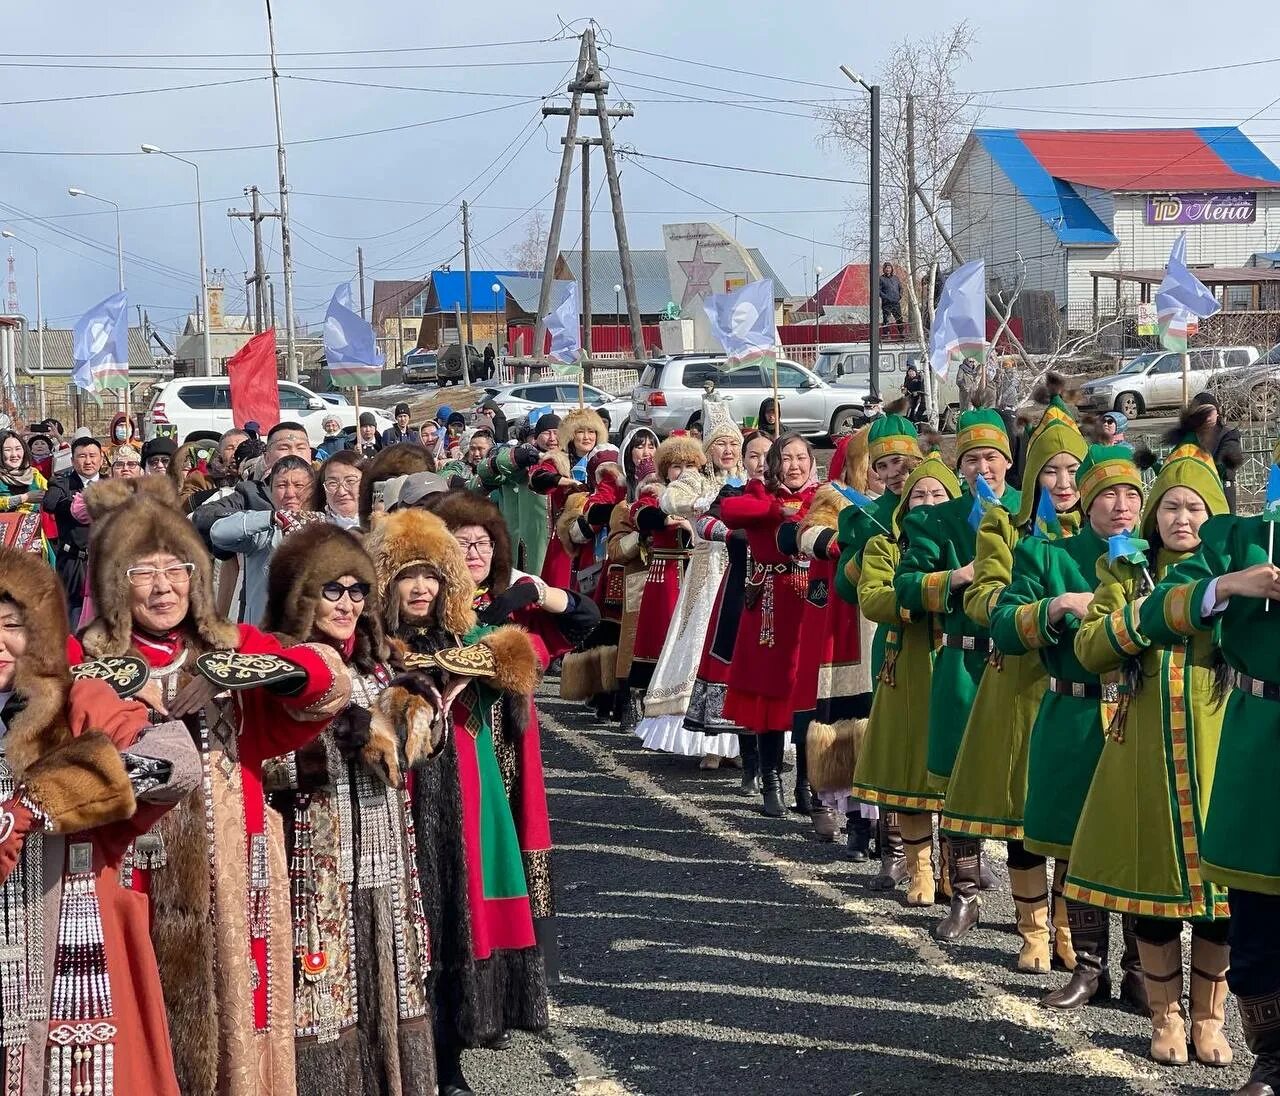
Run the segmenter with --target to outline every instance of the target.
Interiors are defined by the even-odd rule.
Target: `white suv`
[[[144,416],[144,440],[155,437],[159,426],[173,427],[179,441],[215,439],[234,426],[229,381],[226,377],[173,379],[156,389],[150,406]],[[332,405],[301,385],[283,380],[278,382],[281,421],[296,421],[304,426],[313,445],[318,444],[325,435],[322,423],[328,417],[338,418],[345,432],[354,432],[357,425],[357,409],[352,405]],[[394,425],[393,421],[372,408],[364,408],[374,412],[380,432]],[[274,424],[262,423],[264,433]]]

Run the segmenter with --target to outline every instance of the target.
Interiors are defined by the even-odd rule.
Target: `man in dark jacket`
[[[67,596],[70,623],[73,630],[78,626],[83,605],[90,526],[78,521],[71,513],[72,503],[88,486],[98,480],[103,461],[103,451],[100,443],[93,437],[80,437],[72,443],[72,468],[56,475],[51,482],[42,501],[42,509],[53,516],[57,525],[57,536],[55,544],[55,566]]]
[[[880,326],[882,334],[892,317],[900,333],[903,322],[901,307],[902,286],[900,281],[894,272],[892,264],[885,262],[879,277],[878,291],[880,308]]]
[[[377,429],[377,423],[375,415],[370,412],[361,412],[358,422],[357,433],[353,448],[366,460],[371,459],[384,447],[384,443]]]
[[[496,360],[496,355],[492,344],[487,344],[483,354],[483,362],[484,366],[483,377],[484,380],[492,380],[495,374]]]
[[[394,411],[395,425],[383,431],[381,439],[383,447],[404,443],[421,444],[421,438],[418,429],[410,427],[410,409],[408,403],[402,402],[397,404]],[[363,422],[364,414],[360,417]]]

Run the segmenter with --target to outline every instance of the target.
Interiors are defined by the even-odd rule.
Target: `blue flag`
[[[931,367],[938,376],[946,376],[951,359],[984,358],[986,349],[985,292],[985,260],[979,259],[962,265],[952,272],[945,281],[929,336],[929,355]]]
[[[557,373],[573,373],[579,368],[582,351],[580,324],[580,309],[579,288],[576,281],[557,280],[553,285],[551,310],[546,319],[546,329],[551,339],[548,356],[562,367],[553,367]]]
[[[1061,523],[1054,505],[1051,492],[1041,488],[1039,495],[1033,526],[1033,537],[1049,540],[1061,539],[1063,533]]]
[[[1146,566],[1146,552],[1149,547],[1148,542],[1130,532],[1123,532],[1108,537],[1108,562],[1112,563],[1121,560],[1140,566]]]
[[[1262,517],[1264,521],[1275,522],[1280,522],[1280,464],[1272,464],[1267,481]]]
[[[854,505],[860,509],[864,509],[873,503],[873,499],[851,487],[832,481],[831,484],[834,488]]]
[[[588,457],[584,456],[575,464],[571,470],[571,477],[578,482],[586,484],[588,476]]]
[[[1001,506],[1000,501],[984,477],[980,475],[974,480],[974,502],[968,518],[969,525],[976,531],[979,527],[986,512],[994,506]]]
[[[1186,264],[1186,235],[1184,230],[1173,244],[1167,265],[1165,276],[1156,293],[1155,299],[1161,343],[1167,349],[1184,352],[1187,348],[1188,328],[1193,317],[1202,318],[1215,314],[1221,307],[1210,290],[1191,273]]]
[[[751,351],[772,350],[777,342],[774,321],[774,289],[771,278],[749,283],[732,292],[709,295],[703,305],[713,333],[730,357],[741,356]]]
[[[532,409],[527,413],[526,420],[531,426],[535,426],[542,416],[552,414],[552,407],[549,405],[542,405]]]
[[[73,382],[83,391],[94,394],[100,389],[126,387],[128,383],[128,329],[126,291],[121,290],[93,306],[73,326]]]
[[[326,313],[323,335],[323,344],[326,362],[334,384],[340,387],[375,386],[380,383],[385,356],[378,351],[373,329],[352,307],[350,283],[343,283],[335,289]]]

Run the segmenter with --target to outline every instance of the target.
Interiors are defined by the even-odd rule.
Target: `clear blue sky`
[[[1035,4],[998,0],[980,6],[931,0],[909,5],[844,4],[789,6],[755,0],[647,1],[600,10],[562,10],[564,18],[595,15],[614,46],[603,51],[618,94],[635,102],[637,115],[616,128],[617,141],[666,156],[862,180],[865,170],[818,148],[810,106],[783,101],[743,106],[742,92],[783,100],[844,95],[841,62],[872,76],[893,42],[905,34],[930,34],[968,16],[978,35],[963,86],[980,90],[1062,83],[1078,86],[986,96],[984,124],[1061,127],[1243,123],[1266,151],[1280,160],[1280,106],[1263,110],[1280,91],[1280,61],[1189,76],[1080,86],[1085,81],[1266,59],[1279,51],[1280,9],[1252,8],[1246,19],[1218,18],[1202,4],[1168,2],[1158,9],[1087,0]],[[135,152],[144,141],[175,150],[267,147],[189,153],[201,163],[209,265],[228,269],[227,312],[243,311],[243,272],[253,261],[248,225],[225,217],[251,182],[276,201],[276,169],[264,8],[258,0],[230,0],[215,6],[138,1],[108,6],[75,0],[68,5],[26,4],[6,13],[0,72],[0,226],[11,227],[41,247],[45,317],[59,327],[115,288],[114,225],[109,208],[67,195],[67,186],[80,186],[133,209],[123,219],[127,264],[130,304],[142,304],[163,329],[191,308],[197,288],[193,173],[182,164],[154,156],[67,156],[67,152]],[[275,9],[281,54],[324,51],[324,55],[281,57],[300,316],[315,322],[335,284],[354,275],[356,243],[364,243],[368,277],[416,277],[459,250],[458,200],[472,199],[476,266],[503,265],[529,207],[550,208],[564,119],[539,120],[536,99],[560,83],[576,55],[576,41],[477,49],[334,55],[335,50],[383,50],[546,39],[560,27],[545,5],[498,0],[467,5],[280,0]],[[633,247],[658,247],[662,223],[706,218],[733,227],[733,220],[669,183],[761,223],[738,222],[739,238],[763,249],[792,292],[803,291],[814,261],[830,271],[840,264],[839,227],[853,187],[647,161],[668,183],[629,165],[622,181]],[[247,82],[193,90],[21,105],[15,102],[235,80]],[[592,225],[596,247],[612,246],[607,194],[601,194]],[[20,303],[34,314],[30,253],[18,248]],[[344,140],[305,141],[483,112],[488,114]],[[577,240],[579,192],[575,177],[563,245]],[[31,213],[107,247],[102,252],[24,216]],[[832,85],[832,90],[761,78],[764,73]],[[436,89],[429,91],[347,86],[316,79]],[[483,171],[510,144],[505,172]],[[272,232],[269,267],[279,271],[278,235]],[[691,98],[734,100],[740,105],[673,101]],[[736,70],[717,71],[673,58],[707,62]]]

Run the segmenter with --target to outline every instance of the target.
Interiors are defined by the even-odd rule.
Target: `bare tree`
[[[535,210],[525,223],[524,234],[520,240],[507,251],[507,258],[513,270],[524,272],[541,272],[545,258],[548,236],[548,229],[542,211]]]

